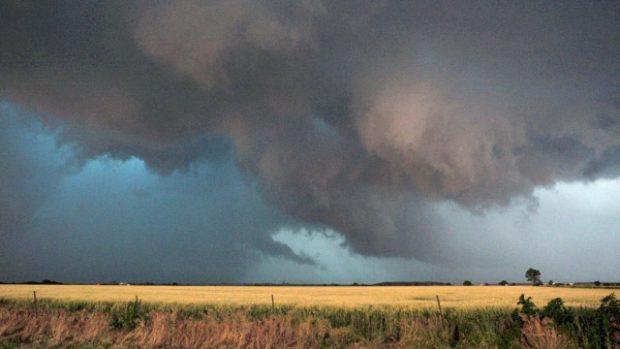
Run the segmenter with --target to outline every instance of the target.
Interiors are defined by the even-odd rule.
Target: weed
[[[118,329],[134,330],[138,326],[140,322],[146,320],[146,314],[141,308],[141,304],[137,296],[134,301],[128,303],[120,309],[112,312],[112,316],[110,324],[113,328]]]

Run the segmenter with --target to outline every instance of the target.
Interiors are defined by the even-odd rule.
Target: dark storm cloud
[[[598,177],[609,178],[616,178],[620,176],[620,146],[606,149],[600,157],[588,163],[588,165],[585,170],[586,175],[593,179]]]
[[[70,171],[66,149],[57,149],[52,153],[48,152],[48,148],[56,148],[53,131],[49,130],[44,134],[40,124],[30,118],[24,117],[8,104],[0,102],[0,252],[0,275],[6,276],[14,262],[11,257],[11,251],[28,251],[19,248],[25,246],[18,244],[27,234],[33,217],[49,197],[53,195],[62,177]],[[20,269],[28,269],[28,260],[22,262]]]
[[[28,118],[24,119],[19,116],[16,110],[5,103],[0,103],[0,164],[0,234],[0,238],[7,237],[18,234],[22,225],[28,222],[35,211],[53,191],[62,174],[66,173],[68,168],[63,163],[68,160],[62,156],[62,151],[51,155],[46,152],[46,147],[54,146],[54,139],[52,135],[40,135],[41,128],[39,124]]]
[[[591,164],[605,161],[620,144],[620,129],[612,127],[619,114],[617,93],[620,74],[620,11],[616,2],[499,4],[492,2],[396,2],[246,1],[76,2],[14,1],[0,4],[0,96],[29,109],[60,116],[67,125],[63,140],[77,143],[83,156],[140,157],[160,173],[168,173],[214,153],[214,147],[200,140],[206,135],[219,134],[230,139],[238,166],[257,180],[263,196],[292,218],[337,229],[354,250],[368,255],[412,256],[424,260],[441,261],[442,227],[431,206],[433,202],[450,200],[472,211],[508,203],[514,197],[529,196],[536,187],[597,177]]]
[[[259,197],[251,180],[241,174],[230,159],[230,145],[220,137],[205,137],[204,142],[211,148],[221,149],[217,157],[163,177],[149,172],[138,158],[115,160],[105,156],[86,161],[78,168],[72,147],[57,147],[60,130],[45,129],[31,117],[3,103],[0,108],[0,178],[3,184],[0,190],[0,281],[18,281],[50,278],[70,282],[130,281],[135,282],[241,282],[251,280],[253,267],[268,258],[291,261],[297,265],[315,266],[315,262],[303,253],[294,253],[290,247],[272,239],[271,235],[284,227],[296,228],[297,224]]]

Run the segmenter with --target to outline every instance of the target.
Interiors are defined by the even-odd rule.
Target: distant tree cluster
[[[525,274],[525,277],[528,282],[532,283],[532,285],[537,286],[543,285],[543,282],[541,280],[541,273],[538,269],[532,268],[528,268]],[[510,283],[506,280],[502,280],[497,284],[501,286],[514,285],[516,283]],[[463,282],[463,286],[471,286],[472,284],[471,280],[466,280]],[[547,283],[551,286],[556,284],[551,280]],[[597,285],[602,284],[598,281],[593,284]],[[489,285],[487,282],[480,285]]]

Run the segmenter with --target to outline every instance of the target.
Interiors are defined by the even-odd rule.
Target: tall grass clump
[[[110,324],[113,328],[117,329],[134,330],[140,323],[147,320],[147,313],[146,309],[143,309],[137,295],[135,300],[126,304],[113,305],[110,310],[111,316]]]

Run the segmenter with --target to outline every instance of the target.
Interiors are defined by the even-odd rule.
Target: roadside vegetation
[[[515,303],[516,308],[438,309],[421,309],[399,306],[335,307],[302,307],[286,305],[192,305],[143,303],[138,299],[128,302],[76,302],[41,299],[37,304],[23,300],[0,299],[0,348],[54,347],[59,348],[132,348],[137,347],[168,348],[508,348],[620,348],[620,304],[615,294],[602,298],[597,308],[566,307],[562,299],[557,297],[539,308],[530,298],[522,294]]]

